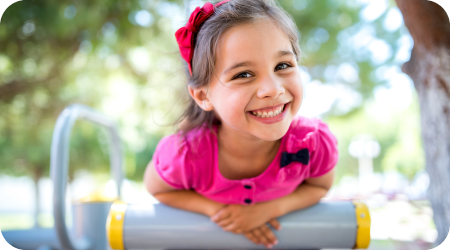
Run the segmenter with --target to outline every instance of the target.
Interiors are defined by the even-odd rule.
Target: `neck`
[[[237,158],[249,159],[247,157],[253,157],[257,156],[265,158],[269,156],[270,157],[274,152],[278,151],[281,139],[274,141],[266,141],[249,134],[241,132],[227,126],[222,123],[218,128],[218,137],[219,149],[227,154],[232,155]]]

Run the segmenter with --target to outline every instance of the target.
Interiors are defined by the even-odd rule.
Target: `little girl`
[[[249,240],[270,248],[279,242],[268,226],[281,230],[280,225],[276,218],[290,212],[316,204],[325,196],[332,185],[334,174],[333,169],[338,159],[337,140],[321,120],[296,116],[302,103],[303,90],[298,65],[300,53],[296,26],[288,14],[274,4],[272,0],[226,0],[214,5],[207,3],[192,13],[187,24],[175,33],[182,57],[188,64],[190,75],[187,87],[192,101],[183,116],[178,133],[163,138],[159,143],[153,157],[146,170],[144,180],[148,191],[162,203],[173,207],[206,215],[226,231],[245,235]]]

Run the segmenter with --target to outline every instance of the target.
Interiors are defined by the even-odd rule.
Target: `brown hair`
[[[195,47],[192,62],[192,74],[187,84],[194,89],[208,85],[213,76],[216,57],[216,49],[221,35],[231,28],[239,25],[253,22],[264,19],[268,19],[284,32],[290,41],[295,55],[298,61],[300,54],[300,49],[298,43],[298,32],[295,24],[289,14],[275,4],[273,0],[231,0],[215,8],[215,13],[203,23],[195,39]],[[205,125],[212,129],[213,124],[221,123],[215,116],[213,111],[205,111],[198,106],[194,100],[190,98],[189,105],[182,115],[177,121],[179,125],[179,130],[184,134],[189,131]]]

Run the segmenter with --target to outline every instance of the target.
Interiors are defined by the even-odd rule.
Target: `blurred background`
[[[176,131],[171,125],[184,109],[188,99],[185,84],[186,72],[179,53],[174,34],[178,28],[185,25],[187,13],[206,1],[133,0],[129,1],[107,0],[86,1],[72,0],[57,0],[40,1],[28,0],[13,4],[5,11],[0,24],[0,229],[5,230],[53,226],[52,207],[52,185],[49,177],[50,149],[53,128],[59,114],[68,104],[79,103],[88,105],[114,119],[118,125],[124,149],[126,180],[123,187],[125,202],[156,202],[145,190],[142,181],[143,173],[161,137]],[[300,68],[305,89],[305,96],[299,115],[324,119],[338,139],[340,155],[334,186],[325,199],[332,200],[363,200],[371,209],[373,246],[382,249],[427,249],[437,236],[426,192],[429,184],[420,135],[420,118],[417,94],[410,78],[402,72],[401,67],[410,57],[413,41],[404,24],[402,15],[393,0],[283,0],[278,2],[297,22],[303,56]],[[68,192],[71,200],[77,200],[99,189],[110,194],[114,190],[109,173],[109,159],[106,138],[103,131],[86,122],[77,122],[71,138],[69,183]]]

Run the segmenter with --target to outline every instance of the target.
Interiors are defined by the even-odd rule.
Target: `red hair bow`
[[[211,16],[214,12],[215,7],[219,6],[224,3],[230,0],[225,0],[213,5],[208,2],[201,8],[197,7],[192,13],[186,25],[177,30],[175,34],[176,39],[179,46],[179,49],[182,57],[188,64],[190,74],[192,77],[192,66],[191,64],[195,47],[194,40],[195,33],[197,33],[202,23]]]

